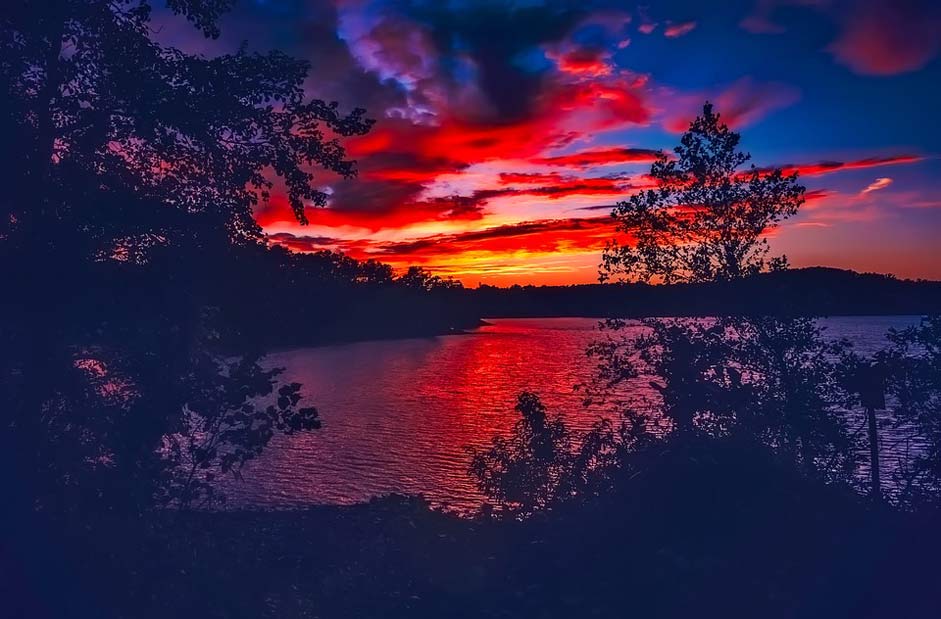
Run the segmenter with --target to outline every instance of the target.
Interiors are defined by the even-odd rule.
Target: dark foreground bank
[[[763,455],[711,443],[656,454],[656,464],[640,475],[618,481],[617,491],[521,522],[490,518],[463,519],[431,510],[419,498],[389,497],[360,505],[279,512],[160,512],[139,520],[101,513],[95,519],[30,525],[6,543],[4,584],[7,589],[4,617],[577,617],[934,617],[941,613],[941,592],[936,562],[941,546],[936,513],[910,514],[874,507],[853,492],[809,482],[778,466]]]

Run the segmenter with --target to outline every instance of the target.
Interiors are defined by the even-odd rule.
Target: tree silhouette
[[[218,306],[219,273],[240,247],[247,251],[265,242],[252,211],[277,184],[283,186],[298,222],[306,223],[305,207],[325,204],[326,196],[314,183],[316,170],[349,178],[356,172],[339,139],[367,132],[371,124],[360,108],[343,114],[338,105],[308,98],[303,89],[309,66],[278,52],[250,53],[243,47],[235,53],[207,59],[158,44],[151,37],[152,3],[145,0],[54,0],[42,3],[13,3],[0,15],[0,83],[6,104],[0,120],[6,186],[0,220],[0,269],[14,295],[3,300],[3,394],[9,420],[3,424],[3,455],[24,480],[20,505],[50,507],[78,492],[105,506],[146,510],[159,498],[184,503],[203,500],[195,481],[209,479],[210,469],[232,472],[262,449],[276,432],[315,428],[318,423],[314,409],[300,407],[298,386],[278,384],[275,371],[262,369],[253,349],[220,350]],[[171,0],[167,6],[210,38],[218,36],[217,18],[231,6],[231,0]],[[242,278],[238,295],[251,295],[258,282]],[[183,483],[178,472],[199,469]]]
[[[440,289],[456,289],[464,287],[461,283],[451,277],[444,278],[430,273],[421,267],[415,266],[410,266],[396,281],[405,287],[410,289],[422,291],[432,291]]]
[[[702,115],[694,120],[674,151],[675,158],[662,154],[651,167],[650,176],[657,187],[637,193],[616,206],[613,212],[620,230],[632,240],[627,244],[611,243],[605,251],[601,271],[602,279],[619,278],[673,282],[706,282],[730,280],[758,273],[768,267],[780,267],[785,264],[783,258],[768,261],[769,246],[763,235],[782,220],[795,214],[804,201],[804,188],[797,183],[797,174],[785,175],[779,170],[740,169],[751,157],[738,149],[740,136],[725,126],[711,104],[705,103]]]
[[[842,410],[852,398],[838,379],[840,357],[847,351],[845,342],[828,343],[813,319],[791,315],[784,298],[773,316],[753,315],[745,312],[706,319],[642,319],[643,335],[621,335],[627,323],[616,319],[606,321],[609,337],[588,349],[601,368],[596,389],[609,389],[629,378],[648,375],[661,397],[659,413],[670,420],[675,435],[734,436],[764,445],[807,474],[848,479],[855,465],[853,443],[848,439]],[[770,258],[766,234],[801,206],[804,192],[795,175],[784,176],[780,170],[740,169],[751,157],[738,149],[740,136],[729,129],[708,102],[683,136],[673,158],[662,155],[651,167],[650,176],[658,185],[618,204],[612,214],[628,240],[622,245],[611,244],[605,252],[600,277],[671,283],[730,283],[787,267],[785,258]]]
[[[142,244],[199,221],[181,214],[207,213],[209,226],[223,226],[235,237],[257,237],[259,230],[251,209],[273,187],[269,171],[281,178],[297,218],[303,223],[306,204],[324,204],[327,196],[312,183],[314,166],[348,177],[356,171],[336,137],[366,132],[370,125],[360,108],[345,116],[335,103],[304,99],[303,82],[309,66],[279,52],[256,54],[244,50],[215,58],[196,57],[158,44],[149,37],[151,5],[147,1],[58,0],[48,3],[16,3],[3,15],[3,88],[9,107],[5,119],[4,160],[13,163],[9,173],[23,191],[7,203],[8,241],[33,246],[55,238],[54,232],[81,227],[99,252],[118,249],[108,244]],[[198,26],[208,36],[219,35],[214,22],[230,1],[172,1],[169,6]]]
[[[488,450],[470,450],[472,457],[469,470],[479,489],[497,509],[495,516],[522,519],[576,502],[581,503],[612,491],[618,479],[632,472],[628,454],[650,447],[656,441],[643,416],[628,411],[619,425],[601,418],[588,431],[578,432],[570,429],[559,416],[550,417],[541,400],[534,393],[524,392],[519,395],[515,409],[521,417],[514,425],[508,437],[494,437]]]
[[[519,395],[515,409],[522,417],[515,425],[510,438],[495,437],[489,450],[473,454],[470,470],[475,477],[482,492],[496,502],[501,509],[516,516],[527,516],[552,505],[559,499],[571,467],[573,447],[570,434],[560,418],[548,418],[545,407],[535,394],[524,392]]]

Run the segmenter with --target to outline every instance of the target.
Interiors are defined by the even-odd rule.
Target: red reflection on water
[[[584,410],[572,386],[589,378],[583,352],[596,333],[591,319],[555,319],[534,321],[501,321],[472,335],[358,344],[292,351],[272,356],[269,363],[288,367],[285,379],[300,381],[325,420],[322,431],[278,439],[249,472],[247,482],[229,487],[235,504],[293,505],[326,502],[350,503],[388,492],[424,494],[433,502],[459,509],[473,509],[482,500],[466,470],[470,459],[467,448],[485,448],[493,436],[508,432],[516,420],[513,408],[519,391],[536,391],[552,411],[561,413],[576,427],[586,428],[599,416],[596,412]]]

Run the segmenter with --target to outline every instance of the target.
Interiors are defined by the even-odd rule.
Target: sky
[[[670,150],[707,99],[740,134],[754,164],[798,171],[808,194],[802,211],[771,234],[772,249],[798,267],[819,265],[941,280],[941,120],[941,3],[934,0],[761,0],[645,3],[593,0],[242,0],[221,22],[222,38],[207,41],[182,20],[156,14],[155,32],[160,41],[208,56],[234,51],[244,40],[253,51],[281,50],[311,63],[306,90],[311,97],[339,102],[341,109],[365,108],[376,123],[369,135],[344,141],[350,156],[357,161],[358,177],[349,181],[321,173],[317,181],[331,195],[327,208],[308,207],[309,226],[298,225],[280,191],[255,215],[272,241],[298,251],[340,250],[357,259],[374,258],[400,268],[415,264],[470,285],[563,284],[596,282],[601,251],[614,234],[611,206],[650,185],[645,176],[658,149]]]

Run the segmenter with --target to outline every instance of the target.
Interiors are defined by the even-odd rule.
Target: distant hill
[[[460,291],[461,303],[470,306],[463,308],[483,317],[617,316],[622,317],[756,313],[766,314],[789,313],[821,315],[876,315],[941,313],[941,282],[899,279],[891,276],[820,267],[814,267],[764,274],[731,283],[656,285],[640,284],[603,284],[560,286],[516,286],[501,288],[487,286]]]
[[[223,303],[229,329],[224,341],[256,343],[264,349],[328,344],[362,340],[406,338],[465,332],[480,325],[480,319],[504,317],[591,317],[706,316],[744,314],[876,315],[941,313],[941,282],[902,280],[889,276],[826,268],[805,268],[761,275],[729,283],[660,285],[636,284],[605,284],[558,286],[513,286],[506,288],[483,286],[475,289],[440,287],[429,290],[411,290],[389,284],[330,286],[321,282],[304,287],[302,279],[274,286],[265,294],[253,295],[254,303]],[[295,302],[283,303],[283,298],[293,298]]]

